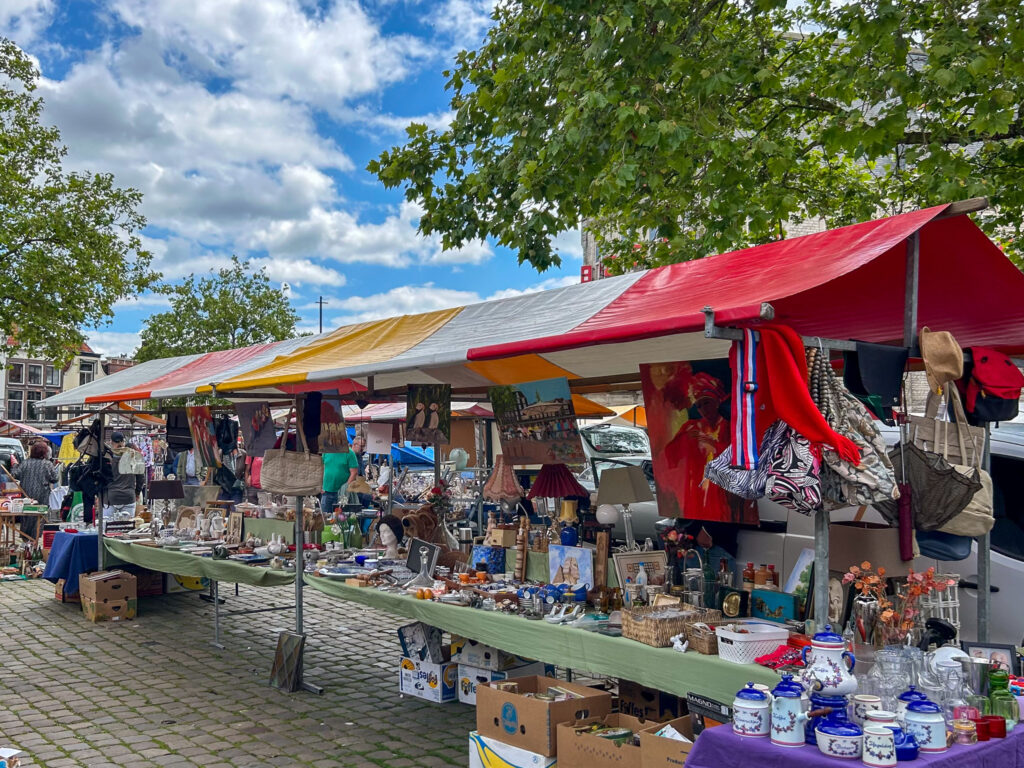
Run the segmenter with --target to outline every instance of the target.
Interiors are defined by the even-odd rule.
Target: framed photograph
[[[243,513],[240,511],[231,511],[228,516],[227,527],[225,534],[225,543],[228,545],[237,545],[241,543],[243,531]]]
[[[667,566],[667,553],[663,550],[649,551],[617,552],[612,554],[619,586],[625,585],[627,578],[634,582],[639,569],[640,562],[644,564],[644,568],[650,585],[664,585],[666,580]]]
[[[594,578],[594,551],[586,548],[550,544],[548,553],[549,563],[549,583],[554,584],[587,585],[588,589],[595,589]]]
[[[427,550],[425,556],[429,564],[429,568],[428,573],[432,575],[440,554],[440,546],[414,538],[407,543],[408,551],[407,566],[415,575],[419,575],[422,566],[421,551],[425,547]]]
[[[1016,647],[1012,645],[983,642],[962,641],[961,645],[965,653],[973,657],[987,659],[1012,675],[1019,675],[1021,671],[1021,664]]]

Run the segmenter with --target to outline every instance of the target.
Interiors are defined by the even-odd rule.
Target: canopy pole
[[[978,642],[989,642],[989,622],[991,606],[991,532],[977,538],[978,551],[977,556],[977,579],[978,589],[977,622]],[[991,463],[990,424],[985,423],[985,436],[982,460],[982,468],[991,474]]]
[[[815,512],[814,527],[815,553],[814,574],[813,615],[818,629],[822,629],[828,621],[829,589],[829,532],[830,519],[829,512],[822,506]],[[832,627],[836,632],[841,634],[842,627]]]
[[[907,239],[904,315],[904,329],[903,340],[904,346],[915,349],[917,345],[919,283],[920,271],[920,237],[919,232],[914,232]]]
[[[98,570],[104,570],[105,557],[103,508],[105,503],[105,491],[93,499],[94,522],[97,528],[98,548]],[[100,428],[98,461],[102,470],[102,463],[105,459],[106,427],[106,411],[101,411],[99,415]],[[97,508],[97,498],[100,500]]]
[[[304,559],[304,496],[297,496],[295,506],[295,525],[294,529],[295,547],[295,634],[304,636],[303,617]],[[303,659],[300,659],[298,667],[299,689],[320,695],[324,689],[304,680]]]

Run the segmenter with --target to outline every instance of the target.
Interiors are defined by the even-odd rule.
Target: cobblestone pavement
[[[324,695],[284,693],[267,685],[279,630],[294,627],[293,610],[223,618],[223,652],[212,647],[213,607],[193,593],[140,599],[140,615],[130,622],[90,624],[76,604],[57,604],[49,581],[0,582],[0,745],[20,748],[30,756],[23,765],[62,768],[70,766],[201,766],[208,768],[271,766],[342,766],[349,768],[467,765],[467,733],[474,727],[475,709],[455,702],[439,706],[397,694],[397,662],[400,652],[395,628],[404,621],[355,604],[335,601],[307,588],[304,617],[306,631],[305,680],[324,686]],[[293,588],[240,587],[240,596],[222,584],[225,611],[292,603]]]

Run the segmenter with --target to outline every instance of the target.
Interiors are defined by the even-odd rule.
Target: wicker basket
[[[700,621],[686,621],[685,630],[686,636],[689,643],[689,649],[694,650],[703,655],[718,655],[718,638],[713,624],[722,620],[722,615],[719,610],[705,612],[709,614],[717,614],[716,617],[704,619]]]
[[[622,636],[655,647],[667,647],[672,645],[671,638],[680,634],[686,634],[686,625],[692,622],[721,620],[721,614],[717,611],[705,611],[688,604],[682,604],[678,607],[687,615],[667,618],[649,618],[649,614],[664,612],[668,607],[645,607],[629,609],[622,612]]]

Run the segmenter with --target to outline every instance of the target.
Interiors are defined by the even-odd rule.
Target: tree
[[[233,256],[231,266],[220,269],[216,274],[197,280],[192,274],[182,284],[167,289],[171,296],[171,310],[151,315],[145,322],[141,334],[141,345],[134,355],[139,362],[158,358],[208,352],[282,340],[293,336],[298,316],[283,293],[272,286],[263,269],[252,272],[249,264]]]
[[[12,42],[0,37],[0,333],[16,337],[18,345],[61,364],[67,362],[85,340],[80,328],[104,324],[113,316],[113,302],[145,290],[159,277],[149,269],[151,257],[142,247],[138,233],[146,224],[138,210],[142,195],[134,189],[117,187],[111,174],[69,173],[62,166],[66,151],[57,128],[42,125],[43,100],[35,95],[39,73],[25,54]]]
[[[839,4],[828,0],[610,0],[521,0],[498,4],[491,29],[480,50],[459,52],[447,81],[454,118],[443,131],[415,123],[407,128],[408,142],[383,153],[367,167],[388,187],[403,186],[407,198],[423,204],[420,232],[440,234],[446,248],[490,236],[541,271],[559,263],[551,238],[585,220],[620,269],[691,259],[782,237],[786,223],[820,216],[832,227],[908,209],[984,195],[994,204],[980,224],[1019,258],[1024,196],[1024,5],[1004,0],[872,0]]]

